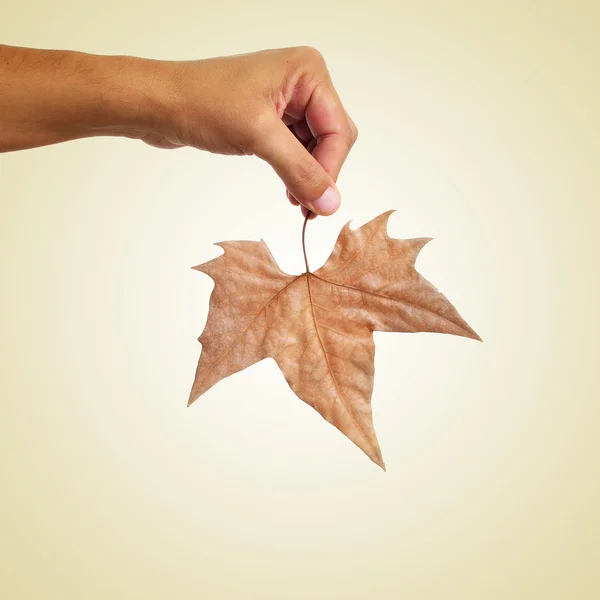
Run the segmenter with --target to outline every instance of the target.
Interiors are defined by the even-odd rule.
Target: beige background
[[[99,139],[0,156],[0,596],[8,600],[225,598],[290,599],[594,599],[600,597],[599,285],[600,13],[597,2],[337,2],[320,0],[298,3],[109,0],[102,2],[3,0],[0,38],[4,43],[169,58],[201,57],[308,43],[320,49],[361,135],[339,181],[345,202],[336,216],[309,224],[309,257],[314,268],[327,257],[341,225],[351,219],[359,224],[392,207],[390,232],[398,237],[433,236],[418,264],[484,339],[484,344],[447,336],[377,334],[374,418],[389,472],[383,473],[346,439],[291,393],[273,361],[266,361],[218,384],[189,410],[186,406],[213,283],[189,267],[217,255],[216,240],[265,238],[284,270],[301,271],[300,214],[285,202],[281,183],[258,159],[213,156],[186,149],[168,154],[129,140]]]

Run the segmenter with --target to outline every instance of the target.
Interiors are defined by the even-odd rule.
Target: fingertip
[[[339,191],[336,186],[331,184],[319,198],[312,202],[313,211],[320,215],[328,216],[337,211],[341,203],[341,197]]]
[[[310,211],[306,207],[302,206],[301,209],[302,216],[306,218],[308,216],[308,220],[313,220],[318,217],[317,216],[314,212]]]
[[[290,193],[288,189],[286,192],[286,195],[289,201],[293,206],[297,206],[300,205],[300,204],[296,198],[292,195]]]

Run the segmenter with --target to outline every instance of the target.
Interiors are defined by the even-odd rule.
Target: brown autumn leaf
[[[436,332],[480,339],[447,299],[413,268],[418,254],[431,238],[393,239],[387,233],[387,222],[393,211],[387,211],[354,231],[345,225],[327,262],[314,273],[309,272],[304,245],[305,220],[302,235],[306,272],[297,276],[284,273],[278,266],[264,241],[231,241],[218,243],[225,254],[194,268],[209,275],[216,283],[211,295],[207,324],[199,339],[202,349],[188,406],[220,380],[268,357],[276,361],[292,390],[358,446],[377,464],[385,469],[372,421],[371,399],[374,375],[374,331],[401,332]]]

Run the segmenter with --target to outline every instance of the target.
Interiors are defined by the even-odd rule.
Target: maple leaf
[[[304,241],[306,220],[302,232],[306,273],[291,276],[280,269],[264,241],[232,241],[217,243],[225,254],[193,268],[209,275],[216,283],[210,299],[207,323],[199,339],[202,349],[188,406],[220,380],[268,357],[275,360],[291,388],[299,398],[311,406],[359,447],[379,466],[385,467],[373,425],[371,402],[374,377],[374,331],[401,332],[435,332],[480,339],[447,299],[414,269],[417,254],[431,238],[393,239],[387,233],[387,223],[392,209],[353,231],[346,223],[341,231],[329,259],[315,272],[309,272]]]

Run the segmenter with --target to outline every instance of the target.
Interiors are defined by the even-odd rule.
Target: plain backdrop
[[[217,240],[264,238],[283,270],[301,272],[300,211],[290,206],[274,173],[259,159],[215,156],[188,149],[168,153],[126,139],[93,139],[0,156],[0,596],[7,599],[324,599],[591,600],[600,597],[600,468],[598,359],[600,136],[600,12],[596,1],[409,2],[308,0],[298,5],[241,0],[214,2],[135,0],[75,1],[3,0],[0,39],[7,44],[175,59],[197,58],[304,44],[323,52],[338,90],[361,135],[339,179],[344,204],[335,216],[310,222],[307,236],[309,259],[315,269],[327,258],[340,227],[351,219],[357,226],[391,208],[390,235],[432,238],[416,267],[450,299],[485,343],[443,335],[377,334],[374,420],[389,472],[382,472],[342,435],[292,394],[272,360],[265,361],[219,383],[189,409],[186,404],[196,365],[213,282],[189,268],[218,255]]]

